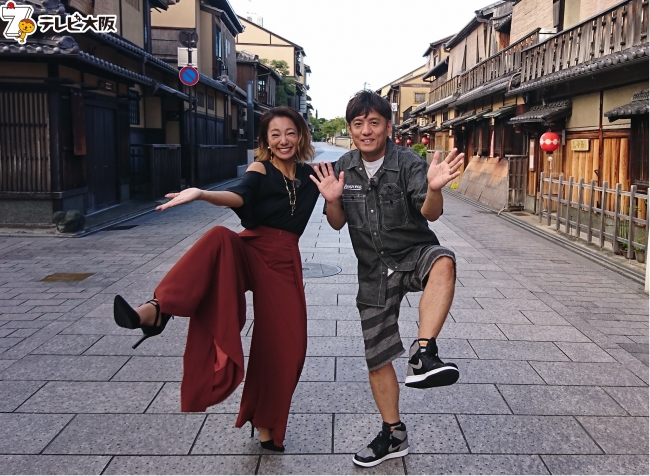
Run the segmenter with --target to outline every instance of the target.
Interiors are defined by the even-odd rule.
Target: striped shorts
[[[357,303],[360,314],[367,366],[369,371],[377,370],[396,359],[405,352],[399,332],[398,320],[401,301],[406,293],[422,291],[426,285],[429,273],[435,261],[441,257],[449,257],[455,262],[454,252],[440,245],[433,245],[423,249],[414,270],[410,271],[395,271],[388,277],[386,303],[384,307],[375,307]]]

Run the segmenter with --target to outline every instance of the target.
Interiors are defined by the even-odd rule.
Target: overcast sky
[[[430,42],[454,34],[471,20],[475,11],[494,2],[494,0],[400,0],[396,1],[376,0],[229,0],[237,14],[244,17],[250,12],[263,17],[263,27],[303,47],[307,55],[305,59],[312,70],[309,81],[313,107],[318,110],[319,117],[331,118],[344,115],[345,107],[350,97],[365,86],[375,90],[420,66],[426,61],[422,56]]]

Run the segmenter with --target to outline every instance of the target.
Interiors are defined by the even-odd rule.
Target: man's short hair
[[[373,110],[390,122],[392,113],[391,107],[388,101],[372,91],[367,90],[363,90],[356,93],[352,99],[348,103],[346,110],[346,120],[349,125],[354,118],[361,116],[365,117]]]

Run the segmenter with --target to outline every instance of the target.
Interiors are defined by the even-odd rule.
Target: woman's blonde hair
[[[270,149],[267,135],[270,123],[275,117],[285,117],[291,120],[296,128],[298,135],[298,141],[296,157],[296,161],[302,163],[311,160],[315,157],[315,152],[311,142],[311,136],[310,131],[303,117],[295,110],[285,106],[280,106],[271,109],[261,116],[258,143],[258,147],[255,154],[258,161],[266,161],[272,159],[272,154]]]

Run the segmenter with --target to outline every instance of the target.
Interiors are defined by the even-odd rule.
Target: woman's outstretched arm
[[[242,206],[244,202],[242,197],[234,192],[224,191],[208,191],[195,188],[189,188],[177,193],[168,193],[165,197],[172,200],[155,208],[161,211],[169,208],[188,203],[197,200],[203,200],[218,206],[224,206],[232,208],[237,208]]]

